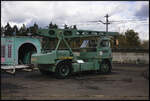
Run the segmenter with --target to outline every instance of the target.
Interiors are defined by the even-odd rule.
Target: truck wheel
[[[106,61],[104,61],[101,63],[100,71],[101,72],[99,73],[106,74],[110,73],[112,68],[110,63]]]
[[[64,61],[60,62],[57,66],[55,72],[56,70],[56,78],[60,79],[64,79],[68,77],[71,73],[72,72],[71,67],[71,63],[68,63],[67,61]]]

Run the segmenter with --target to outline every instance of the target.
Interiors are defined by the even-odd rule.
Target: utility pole
[[[104,23],[102,20],[94,21],[89,21],[92,22],[101,22],[102,24],[106,24],[106,34],[108,31],[108,24],[110,24],[109,20],[108,19],[110,16],[109,17],[107,13],[106,16],[103,17],[106,17],[106,21]]]
[[[106,32],[108,32],[108,24],[110,24],[108,20],[108,16],[109,18],[110,16],[109,17],[107,13],[106,16],[103,17],[106,17],[106,23],[103,24],[106,24]]]

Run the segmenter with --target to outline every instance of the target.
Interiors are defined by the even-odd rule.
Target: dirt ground
[[[112,73],[105,75],[99,74],[92,72],[86,72],[72,75],[70,78],[66,79],[57,79],[52,75],[43,75],[37,70],[31,71],[33,72],[21,71],[17,71],[15,75],[13,75],[3,72],[1,72],[1,99],[4,100],[55,100],[59,100],[61,99],[66,100],[70,99],[75,100],[84,100],[82,99],[90,100],[92,99],[97,100],[148,100],[149,98],[149,79],[145,78],[145,76],[143,76],[144,71],[148,69],[150,65],[142,65],[120,64],[113,64],[113,68]]]

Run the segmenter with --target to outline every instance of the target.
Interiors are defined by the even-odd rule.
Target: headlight
[[[100,50],[99,55],[103,55],[103,52],[101,51]]]

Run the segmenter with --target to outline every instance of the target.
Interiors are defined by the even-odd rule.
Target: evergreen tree
[[[13,31],[9,23],[6,23],[8,24],[4,27],[5,31],[4,34],[7,36],[12,36],[13,35]]]
[[[26,33],[30,33],[30,29],[28,28],[27,27]]]
[[[29,26],[30,34],[31,32],[33,36],[34,35],[37,33],[38,29],[38,26],[35,22],[34,25],[30,27]]]
[[[23,27],[21,27],[18,34],[16,35],[20,36],[24,36],[23,33]]]
[[[34,24],[34,33],[37,33],[38,29],[38,26],[35,22]]]
[[[23,36],[27,35],[27,29],[25,25],[26,24],[23,24],[19,31],[19,35],[18,33],[19,36]]]
[[[19,32],[17,25],[14,25],[13,27],[13,31],[14,35],[17,35]]]
[[[34,26],[37,30],[38,28],[38,26],[35,22]]]
[[[6,35],[4,34],[5,30],[3,26],[1,28],[1,36],[2,36]]]

